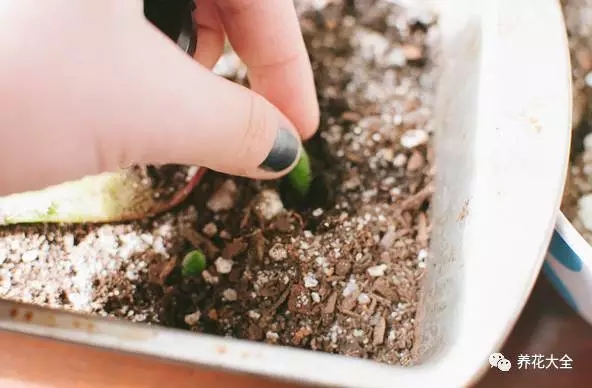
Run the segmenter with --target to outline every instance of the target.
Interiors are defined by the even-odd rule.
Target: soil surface
[[[176,193],[188,184],[189,179],[196,173],[196,168],[189,166],[171,164],[159,166],[147,165],[148,166],[140,165],[133,166],[129,169],[137,175],[142,183],[145,187],[153,192],[153,197],[156,202],[166,203],[173,199]]]
[[[385,363],[409,365],[419,282],[424,270],[430,231],[429,206],[432,190],[433,166],[431,109],[435,76],[432,56],[438,34],[435,16],[426,11],[417,12],[385,1],[314,1],[316,9],[306,9],[299,3],[303,31],[313,64],[322,114],[319,134],[306,144],[316,173],[310,196],[300,200],[284,182],[258,182],[209,172],[188,199],[174,211],[138,222],[106,225],[38,225],[0,228],[0,295],[6,298],[105,316],[125,317],[130,320],[372,359]],[[188,278],[181,275],[181,260],[189,250],[199,248],[207,255],[208,267],[200,275]],[[230,54],[216,68],[223,74],[245,84],[243,73]],[[142,170],[153,183],[179,173],[178,167],[169,170],[152,168]]]
[[[574,118],[573,122],[572,147],[570,158],[570,165],[561,210],[588,242],[592,244],[592,107],[590,98],[592,83],[592,0],[562,0],[563,9],[568,32],[572,65]]]

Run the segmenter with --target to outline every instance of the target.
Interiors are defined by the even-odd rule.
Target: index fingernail
[[[264,170],[274,172],[279,172],[285,170],[293,164],[298,156],[301,145],[301,142],[296,137],[291,130],[281,127],[277,131],[275,140],[271,150],[264,161],[263,161],[259,167]]]

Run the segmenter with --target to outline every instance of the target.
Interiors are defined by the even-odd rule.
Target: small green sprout
[[[300,159],[292,171],[287,176],[288,180],[294,189],[296,189],[301,196],[303,197],[307,196],[309,191],[312,180],[310,162],[309,156],[308,155],[304,148],[302,150]]]
[[[191,276],[195,276],[201,273],[205,269],[207,265],[205,255],[201,251],[197,250],[193,250],[186,254],[182,261],[182,274],[184,277]]]

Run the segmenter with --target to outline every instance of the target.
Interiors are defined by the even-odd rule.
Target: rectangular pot
[[[436,112],[436,184],[433,202],[431,250],[423,283],[423,293],[418,311],[415,354],[419,365],[406,368],[305,350],[270,345],[102,318],[85,316],[4,301],[0,301],[0,328],[13,331],[184,362],[253,373],[329,386],[369,387],[418,386],[459,387],[475,382],[488,367],[488,356],[501,347],[525,303],[541,267],[557,215],[566,172],[570,143],[571,103],[571,76],[566,33],[559,3],[555,0],[449,0],[429,2],[441,13],[441,73]]]

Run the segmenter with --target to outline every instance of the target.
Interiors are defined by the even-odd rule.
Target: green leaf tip
[[[182,276],[194,276],[199,274],[205,269],[207,264],[205,256],[201,251],[197,250],[193,250],[185,255],[182,261]]]
[[[289,173],[287,177],[292,187],[297,190],[300,195],[305,196],[308,194],[312,180],[310,162],[309,157],[305,149],[303,147],[300,158],[293,170]]]

